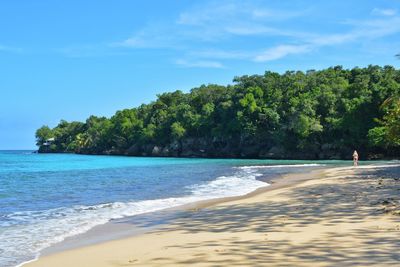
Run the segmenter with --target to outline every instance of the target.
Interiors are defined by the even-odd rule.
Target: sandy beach
[[[136,236],[65,251],[44,256],[37,261],[24,265],[28,267],[73,266],[87,267],[92,266],[187,266],[191,264],[198,266],[389,266],[399,265],[400,260],[400,164],[393,165],[348,167],[328,169],[309,174],[293,175],[282,178],[268,188],[244,197],[210,203],[188,210],[185,216],[178,217],[167,225]]]

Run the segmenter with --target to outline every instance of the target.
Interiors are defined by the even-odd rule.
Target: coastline
[[[263,176],[256,179],[264,182],[264,186],[244,195],[228,197],[222,197],[202,200],[165,209],[112,220],[104,224],[98,225],[86,232],[69,237],[62,241],[44,249],[40,253],[36,258],[20,264],[18,266],[24,266],[41,258],[44,257],[70,250],[112,241],[136,236],[167,225],[178,218],[186,217],[195,211],[223,203],[231,201],[239,200],[255,196],[264,192],[284,187],[310,179],[309,173],[300,173],[278,174],[270,178]],[[311,170],[313,177],[327,167],[319,167]]]
[[[363,170],[382,168],[382,165],[373,165],[371,166],[362,166],[357,169],[350,167],[325,168],[321,170],[313,170],[311,175],[307,173],[286,175],[282,178],[274,179],[270,186],[263,187],[243,196],[217,199],[202,201],[171,209],[171,211],[181,211],[165,224],[161,224],[140,233],[130,236],[121,237],[117,239],[75,248],[48,253],[44,252],[38,261],[26,263],[22,266],[73,266],[79,263],[83,266],[113,266],[130,265],[141,266],[152,265],[173,266],[180,265],[182,259],[181,255],[182,251],[199,251],[208,250],[213,247],[222,247],[211,254],[224,254],[226,258],[227,251],[226,238],[232,231],[217,231],[217,239],[214,231],[205,231],[198,235],[200,239],[206,238],[210,244],[195,246],[190,245],[196,238],[192,239],[198,234],[198,230],[190,229],[189,234],[182,233],[182,226],[195,224],[202,228],[206,226],[213,227],[210,223],[214,220],[214,216],[210,217],[210,212],[226,219],[217,222],[221,224],[233,223],[240,212],[247,213],[245,208],[237,208],[238,205],[259,205],[261,199],[276,202],[287,200],[283,195],[311,185],[320,185],[325,183],[329,180],[342,179],[344,175],[350,175],[354,172],[359,172]],[[210,256],[213,260],[193,255],[189,262],[194,261],[193,257],[198,258],[194,263],[206,266],[215,264],[214,257],[220,258],[221,255]],[[263,230],[251,232],[244,228],[243,234],[239,231],[238,238],[258,238],[265,235]],[[158,250],[149,249],[154,245],[150,241],[165,235]],[[248,227],[254,227],[252,221],[261,215],[252,213],[248,220]],[[273,214],[285,220],[285,212]],[[156,259],[162,256],[168,256],[169,261]],[[237,209],[238,214],[225,215]],[[202,219],[200,225],[196,220],[200,215]],[[399,217],[395,217],[396,223],[400,223]],[[88,254],[97,256],[81,257]],[[284,235],[292,235],[290,230]],[[371,225],[372,221],[368,220],[367,225]],[[166,252],[167,248],[175,248],[167,250],[174,252]],[[307,231],[302,234],[313,234]],[[151,253],[152,257],[144,256]],[[239,224],[245,221],[239,220]],[[109,259],[115,259],[112,263]],[[233,231],[234,236],[237,231]],[[303,235],[300,239],[304,239]]]

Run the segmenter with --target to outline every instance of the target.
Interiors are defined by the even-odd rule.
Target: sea
[[[290,173],[306,172],[328,165],[352,164],[348,162],[336,161],[251,160],[229,159],[156,158],[148,157],[100,156],[68,154],[38,154],[33,151],[0,151],[0,267],[14,267],[35,259],[40,255],[40,251],[69,237],[83,233],[98,225],[104,224],[112,220],[150,212],[154,212],[198,201],[225,197],[245,195],[261,187],[268,186],[268,181],[276,177]]]

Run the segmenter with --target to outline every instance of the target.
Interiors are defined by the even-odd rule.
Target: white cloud
[[[133,36],[135,37],[131,37],[120,42],[117,42],[110,45],[114,46],[129,47],[135,47],[139,48],[144,47],[148,47],[149,45],[146,41],[142,39],[137,36]]]
[[[272,26],[273,22],[285,20],[304,15],[305,11],[300,12],[298,11],[266,9],[253,2],[234,1],[217,1],[195,6],[190,9],[180,13],[175,21],[164,23],[152,23],[137,32],[132,36],[121,41],[111,43],[110,46],[115,47],[140,48],[176,48],[192,42],[201,42],[214,43],[226,40],[232,37],[239,36],[281,36],[294,37],[305,36],[305,33],[280,29]]]
[[[307,53],[312,51],[321,47],[339,45],[362,40],[372,40],[399,33],[400,31],[400,17],[393,17],[388,19],[357,21],[350,23],[354,27],[351,31],[343,33],[322,35],[316,34],[311,38],[307,37],[302,40],[303,44],[295,45],[280,45],[268,49],[254,57],[254,61],[262,62],[279,59],[289,55]]]
[[[283,10],[279,10],[265,9],[257,7],[253,7],[250,11],[254,19],[255,18],[259,19],[280,20],[284,20],[291,19],[297,17],[303,16],[310,11],[306,10],[298,11]]]
[[[200,68],[224,68],[224,67],[220,62],[214,61],[201,60],[197,61],[189,61],[181,59],[175,61],[176,64],[181,66],[186,67],[195,68],[193,67]]]
[[[389,9],[374,8],[371,13],[374,15],[383,16],[393,16],[397,14],[397,10],[395,9],[391,9],[387,8]]]
[[[252,35],[269,34],[280,35],[281,32],[277,29],[260,25],[254,25],[244,26],[240,25],[238,26],[227,26],[225,29],[226,32],[236,35]]]
[[[250,57],[250,55],[248,52],[240,51],[219,50],[217,49],[209,49],[207,50],[195,51],[191,51],[187,54],[191,56],[191,57],[202,58],[223,59],[245,59]]]
[[[109,46],[114,47],[136,48],[154,48],[169,47],[169,45],[167,45],[165,41],[160,38],[155,38],[155,36],[144,36],[136,35],[121,41],[109,44]]]
[[[336,45],[352,41],[359,37],[359,33],[351,33],[334,34],[326,35],[320,35],[310,39],[308,42],[312,44],[314,46],[319,46]]]
[[[371,39],[384,37],[390,35],[395,34],[400,32],[400,18],[399,16],[389,17],[391,18],[373,20],[361,21],[358,25],[358,26],[355,31],[359,33],[360,37],[363,37]]]
[[[270,48],[259,54],[254,57],[254,61],[261,62],[276,60],[292,54],[299,54],[306,53],[311,51],[311,47],[308,45],[278,45],[278,46]]]
[[[309,11],[301,11],[281,10],[264,8],[253,2],[245,1],[219,1],[200,6],[197,6],[190,10],[181,13],[177,21],[178,24],[191,25],[211,25],[216,26],[215,22],[231,23],[235,23],[238,19],[242,21],[276,21],[285,20],[301,16],[302,16]]]
[[[395,34],[400,33],[400,18],[395,9],[374,9],[371,14],[380,16],[373,19],[357,20],[348,20],[337,29],[347,29],[329,33],[304,31],[294,23],[282,23],[283,20],[288,20],[309,14],[308,8],[300,12],[293,10],[272,10],[259,5],[255,2],[241,1],[225,1],[221,0],[206,4],[198,5],[181,13],[174,22],[159,24],[152,24],[140,30],[132,36],[122,41],[110,44],[113,47],[138,48],[161,48],[174,49],[182,53],[182,57],[189,60],[177,60],[176,64],[187,67],[202,67],[219,68],[223,67],[222,60],[234,59],[239,60],[248,60],[260,62],[275,60],[296,54],[309,53],[322,47],[343,45],[353,42],[361,45],[365,42]],[[241,37],[247,37],[240,39],[246,49],[224,50],[224,45]],[[279,37],[280,43],[273,47],[268,47],[264,50],[260,49],[260,43],[277,42],[273,37]],[[198,52],[190,47],[202,47]],[[253,38],[258,38],[252,44]]]
[[[356,41],[370,40],[384,37],[395,34],[400,33],[400,17],[396,16],[394,17],[378,19],[368,20],[347,21],[346,25],[347,24],[353,27],[350,31],[343,33],[334,34],[326,35],[320,35],[313,38],[309,40],[312,44],[320,46],[340,44]]]
[[[180,14],[176,22],[178,27],[187,29],[186,33],[188,36],[195,37],[202,41],[210,41],[223,40],[235,36],[287,36],[294,37],[300,35],[306,35],[303,33],[285,30],[281,28],[273,27],[274,23],[279,22],[297,17],[303,16],[309,11],[297,11],[269,9],[264,8],[252,2],[244,1],[218,1],[193,8]]]
[[[153,26],[148,26],[142,29],[132,36],[122,41],[116,42],[109,44],[109,46],[114,47],[137,48],[174,48],[179,42],[180,37],[178,32],[177,32],[172,28],[165,25],[151,25]]]
[[[198,26],[212,23],[216,21],[222,21],[231,19],[236,16],[239,10],[237,3],[220,4],[212,3],[214,4],[209,4],[201,7],[197,7],[189,11],[182,12],[179,16],[178,20],[176,22],[183,25],[193,25]]]

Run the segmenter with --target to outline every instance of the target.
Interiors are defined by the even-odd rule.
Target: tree
[[[171,133],[172,137],[176,140],[180,140],[185,134],[186,132],[185,128],[178,122],[174,122],[171,126]]]
[[[382,104],[382,109],[386,110],[382,120],[379,121],[382,126],[373,128],[369,132],[370,137],[374,145],[379,145],[392,146],[396,147],[400,146],[400,97],[396,95],[389,98]]]
[[[51,129],[46,125],[43,126],[37,130],[35,135],[36,137],[36,145],[41,146],[49,139],[54,137],[54,133],[53,133],[52,129]]]

